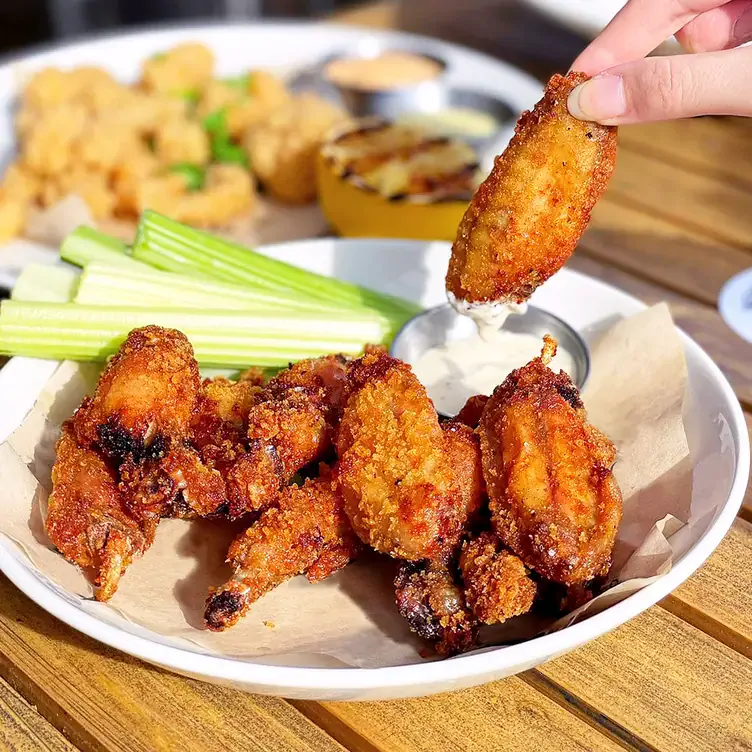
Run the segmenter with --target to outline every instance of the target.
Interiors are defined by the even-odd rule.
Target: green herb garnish
[[[171,173],[180,175],[185,179],[186,189],[190,192],[199,191],[204,187],[206,178],[206,171],[202,166],[191,163],[178,163],[170,166],[167,170]]]

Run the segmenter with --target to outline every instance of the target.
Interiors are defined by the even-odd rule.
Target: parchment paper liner
[[[163,520],[152,548],[129,569],[109,606],[86,600],[79,607],[111,622],[114,614],[160,634],[162,642],[187,645],[208,652],[282,665],[379,667],[419,662],[426,646],[412,635],[394,607],[392,584],[395,563],[374,554],[361,559],[323,583],[312,585],[298,576],[258,601],[238,626],[220,635],[201,630],[201,617],[208,586],[222,582],[229,572],[223,561],[228,545],[238,527],[219,522]],[[687,379],[683,349],[665,303],[614,324],[591,348],[592,367],[584,398],[591,421],[614,440],[619,451],[615,473],[624,495],[624,517],[615,550],[611,581],[619,583],[579,610],[552,624],[525,616],[486,633],[488,638],[503,644],[564,627],[573,621],[606,608],[669,571],[678,551],[673,537],[689,520],[692,463],[682,422],[682,407]],[[50,484],[50,472],[59,427],[96,382],[98,368],[68,362],[61,364],[23,424],[0,449],[0,530],[17,543],[45,577],[68,594],[90,598],[93,590],[81,573],[52,548],[43,529],[42,514]]]

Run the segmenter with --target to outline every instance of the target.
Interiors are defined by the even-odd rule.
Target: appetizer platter
[[[82,223],[131,241],[139,214],[148,206],[172,218],[252,245],[322,235],[329,220],[340,233],[365,236],[381,223],[396,238],[415,223],[410,211],[426,215],[410,237],[449,239],[474,188],[489,167],[487,160],[503,146],[518,114],[538,98],[541,85],[508,65],[448,44],[394,32],[367,32],[324,25],[275,23],[190,28],[115,36],[71,45],[13,60],[0,66],[0,284],[8,288],[25,263],[50,260],[64,235]],[[456,168],[465,183],[453,187],[460,209],[448,204],[441,159],[395,160],[402,176],[389,184],[375,176],[376,186],[342,194],[344,178],[317,164],[317,153],[332,128],[353,127],[365,116],[379,117],[399,127],[392,150],[411,139],[453,140]],[[414,173],[423,180],[420,191],[414,183],[403,201],[395,198]],[[337,222],[342,215],[363,215],[365,224]],[[325,215],[318,206],[321,193],[327,196]]]
[[[741,503],[749,472],[749,441],[743,415],[727,381],[699,347],[675,328],[665,304],[649,308],[608,286],[564,269],[610,176],[616,160],[616,129],[577,121],[567,112],[566,97],[582,75],[553,76],[538,104],[519,119],[513,139],[468,203],[452,246],[401,241],[309,241],[257,252],[146,210],[130,245],[87,226],[73,231],[61,245],[61,259],[81,269],[28,267],[0,311],[0,353],[17,356],[0,373],[4,400],[0,467],[3,473],[0,567],[21,589],[50,611],[90,635],[170,669],[256,691],[319,699],[378,698],[424,694],[475,684],[529,668],[611,629],[660,599],[693,572],[719,543]],[[531,334],[504,330],[504,322],[532,310],[583,346],[588,367],[574,376],[551,368],[559,345],[549,331],[538,337],[539,353],[520,346],[516,362],[500,362],[490,385],[442,414],[437,383],[420,383],[420,361],[395,357],[413,325],[448,298],[452,317],[475,322],[475,334],[437,342],[427,350],[459,367],[470,350],[485,364]],[[230,367],[230,374],[200,374],[207,367]]]

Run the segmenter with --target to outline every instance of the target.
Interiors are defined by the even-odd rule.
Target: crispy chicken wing
[[[556,351],[556,343],[547,336],[542,355],[511,374],[494,392],[483,413],[479,429],[484,475],[487,485],[494,528],[504,544],[543,577],[566,584],[584,582],[604,573],[608,569],[622,509],[621,495],[611,470],[615,457],[614,444],[588,423],[578,390],[565,373],[554,374],[547,366]]]
[[[531,609],[536,595],[536,584],[530,577],[522,561],[512,553],[503,549],[498,539],[491,533],[486,532],[473,539],[464,542],[459,559],[459,566],[462,576],[466,601],[477,619],[486,624],[501,623],[512,617],[526,613]]]
[[[408,365],[381,353],[371,353],[352,363],[348,373],[351,384],[351,393],[341,421],[337,442],[341,483],[345,500],[345,508],[355,530],[363,541],[379,551],[401,559],[416,561],[443,556],[456,545],[467,516],[468,499],[463,496],[446,447],[446,442],[435,410],[424,389]]]
[[[180,332],[155,326],[148,326],[132,331],[102,374],[93,397],[84,400],[73,419],[78,441],[87,446],[98,446],[108,455],[120,460],[130,457],[137,461],[143,458],[161,456],[168,450],[171,441],[179,441],[188,437],[190,424],[200,386],[198,366],[187,338]]]
[[[249,450],[228,469],[226,473],[231,516],[235,517],[250,511],[261,511],[276,499],[280,489],[294,474],[307,465],[323,458],[332,445],[333,436],[342,410],[346,384],[345,358],[332,355],[320,358],[302,361],[279,373],[262,391],[259,400],[249,409],[247,435]]]
[[[72,426],[69,421],[63,427],[62,435],[57,444],[55,465],[52,472],[53,490],[49,498],[46,529],[51,540],[67,559],[91,574],[97,587],[96,598],[101,601],[108,601],[115,592],[121,577],[131,562],[143,554],[153,540],[155,526],[148,521],[140,521],[129,512],[119,491],[115,473],[93,449],[79,446]]]
[[[616,155],[616,128],[576,120],[567,110],[567,97],[574,87],[588,79],[582,73],[569,73],[565,76],[555,75],[548,84],[543,98],[532,111],[521,115],[514,137],[503,154],[497,158],[492,172],[475,194],[461,222],[453,248],[446,281],[447,290],[458,300],[474,303],[499,301],[522,302],[542,283],[560,269],[574,250],[589,221],[591,210],[605,189],[614,167]]]
[[[445,449],[456,478],[464,512],[463,517],[467,524],[476,519],[486,497],[486,490],[482,470],[482,464],[479,439],[472,429],[466,425],[455,421],[450,421],[442,425],[445,442]]]
[[[120,466],[120,489],[129,509],[140,518],[153,519],[155,524],[161,517],[179,517],[184,518],[205,517],[225,512],[227,508],[227,494],[224,479],[218,470],[204,464],[196,450],[184,444],[177,444],[163,457],[138,463],[128,460]]]
[[[207,601],[205,620],[209,629],[220,631],[232,626],[247,612],[251,604],[280,584],[298,574],[307,573],[309,581],[318,582],[343,567],[359,553],[360,545],[343,510],[342,498],[335,477],[324,467],[321,477],[307,481],[303,486],[289,486],[280,494],[279,507],[266,510],[259,519],[232,543],[227,558],[234,571],[232,578],[220,588],[212,590]]]
[[[446,566],[435,562],[412,563],[407,561],[400,567],[395,582],[396,601],[399,612],[407,621],[412,631],[433,644],[438,655],[448,656],[469,650],[475,646],[477,635],[477,623],[467,605],[461,589]]]
[[[463,423],[473,429],[477,428],[479,424],[481,416],[489,397],[485,395],[476,395],[469,398],[454,420],[460,423]]]

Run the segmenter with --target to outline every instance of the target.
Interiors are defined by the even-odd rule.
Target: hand
[[[752,38],[752,0],[630,0],[595,41],[590,44],[574,62],[572,69],[594,76],[592,80],[576,88],[568,99],[569,110],[576,117],[609,125],[665,120],[709,114],[752,116],[752,47],[737,48]],[[673,34],[690,55],[644,58]]]

